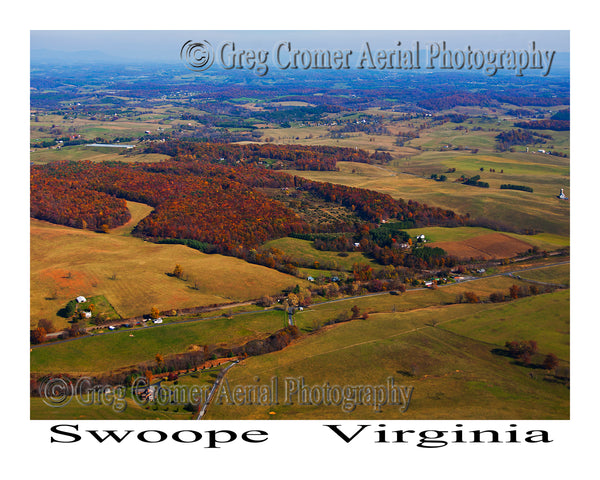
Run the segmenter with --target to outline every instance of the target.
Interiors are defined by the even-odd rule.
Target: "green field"
[[[142,162],[158,162],[168,158],[166,155],[150,154],[122,155],[123,149],[119,148],[103,147],[88,147],[81,145],[79,146],[69,146],[58,149],[37,149],[30,153],[30,161],[36,164],[42,164],[60,161],[78,161],[87,160],[97,162],[101,161]],[[131,151],[127,150],[128,154]]]
[[[158,127],[170,129],[170,124],[158,125],[162,115],[134,115],[127,118],[120,118],[113,120],[109,117],[93,118],[84,116],[76,118],[71,117],[65,118],[61,115],[51,114],[37,115],[37,122],[34,118],[30,125],[30,138],[33,143],[42,140],[48,140],[77,134],[93,143],[94,138],[103,137],[109,139],[117,137],[136,138],[144,135],[145,131],[156,132]]]
[[[542,354],[557,350],[568,362],[568,332],[562,332],[568,313],[568,295],[560,293],[527,298],[504,305],[457,305],[391,314],[375,314],[366,321],[358,320],[330,327],[302,339],[283,351],[248,359],[227,374],[230,386],[255,384],[257,376],[263,383],[275,376],[283,383],[286,378],[303,378],[306,385],[363,385],[384,384],[391,375],[397,384],[413,386],[414,392],[409,409],[402,414],[397,407],[387,406],[379,412],[368,406],[358,407],[353,413],[344,413],[338,405],[305,406],[301,405],[210,405],[208,419],[266,419],[273,410],[277,419],[324,418],[349,419],[361,418],[448,419],[569,418],[569,390],[562,385],[544,381],[539,374],[531,379],[528,368],[514,364],[511,359],[492,353],[494,349],[501,348],[507,339],[526,334],[538,339]],[[507,312],[518,318],[522,314],[530,322],[526,331],[513,331],[507,323],[504,331],[497,330]],[[453,333],[467,325],[475,330],[474,335]],[[533,319],[546,314],[547,320],[541,323]],[[440,321],[436,327],[430,326],[433,319]]]
[[[255,338],[261,338],[285,326],[285,313],[273,310],[245,316],[228,318],[223,317],[195,322],[136,328],[132,330],[123,330],[101,335],[94,335],[74,341],[34,348],[31,353],[30,371],[38,373],[64,372],[91,373],[103,372],[154,360],[156,354],[168,355],[184,352],[194,345],[203,345],[240,344]]]
[[[441,327],[453,332],[481,341],[502,346],[506,340],[537,340],[540,351],[546,354],[554,353],[561,359],[568,361],[570,348],[569,337],[570,328],[569,323],[569,309],[570,293],[567,289],[553,293],[521,299],[516,302],[507,303],[492,309],[486,309],[471,316],[448,323]]]
[[[31,353],[31,371],[40,373],[59,372],[100,372],[152,360],[157,352],[165,355],[186,351],[191,345],[218,344],[239,345],[251,338],[265,336],[285,326],[286,318],[282,311],[271,310],[262,312],[183,324],[172,323],[157,327],[118,331],[109,334],[92,336],[69,342],[35,348]],[[425,289],[411,290],[399,296],[384,294],[317,304],[301,312],[296,312],[294,321],[302,333],[307,333],[343,312],[349,312],[354,305],[359,306],[362,312],[385,314],[409,312],[419,319],[419,311],[433,311],[455,301],[457,296],[466,291],[473,291],[483,299],[491,293],[500,290],[507,292],[512,284],[523,284],[517,280],[502,276],[440,287],[436,290]]]
[[[348,162],[338,162],[338,172],[291,171],[296,175],[319,181],[328,181],[355,187],[370,189],[386,193],[395,198],[410,199],[434,206],[451,209],[460,214],[469,214],[472,219],[483,217],[493,219],[518,229],[536,229],[543,232],[563,236],[569,236],[569,202],[556,199],[561,187],[565,188],[568,196],[568,159],[549,158],[549,154],[542,157],[549,162],[559,162],[559,166],[530,164],[526,166],[520,166],[518,158],[485,155],[465,160],[464,167],[449,175],[446,182],[437,182],[428,178],[432,173],[443,174],[449,165],[459,163],[454,152],[426,152],[421,155],[402,160],[397,160],[386,167]],[[470,177],[480,174],[482,180],[490,183],[490,188],[479,188],[454,182],[462,173]],[[511,190],[502,190],[498,187],[504,183],[532,186],[534,193]],[[496,173],[479,172],[479,166],[488,165],[493,157]],[[505,173],[499,173],[502,168]]]
[[[543,268],[522,272],[520,276],[524,279],[528,279],[540,282],[570,286],[570,265],[561,265],[558,266]]]
[[[536,339],[541,353],[532,360],[539,363],[546,353],[556,353],[565,367],[569,362],[569,291],[558,291],[502,304],[460,304],[423,308],[417,310],[375,313],[366,320],[356,320],[324,328],[315,333],[304,336],[282,351],[246,359],[227,373],[227,385],[229,389],[271,384],[276,376],[279,388],[279,404],[234,405],[213,401],[206,419],[395,419],[552,419],[569,417],[569,390],[562,384],[544,381],[544,373],[515,363],[511,358],[495,353],[508,340]],[[32,360],[46,350],[45,356],[66,358],[60,347],[71,349],[72,361],[81,362],[82,352],[93,355],[103,346],[120,355],[132,348],[133,341],[142,341],[137,353],[142,359],[146,350],[168,344],[178,351],[177,343],[191,341],[197,336],[218,341],[222,331],[229,336],[239,336],[252,329],[252,334],[266,326],[265,317],[245,317],[217,326],[216,321],[135,331],[135,338],[128,337],[126,332],[77,341],[83,348],[77,354],[70,343],[33,350]],[[331,386],[385,385],[391,376],[395,384],[414,388],[409,407],[404,413],[398,406],[387,405],[375,410],[371,405],[356,406],[352,411],[344,411],[339,404],[319,405],[286,404],[286,382],[302,382],[310,388],[327,384]],[[65,408],[49,409],[38,398],[31,400],[31,418],[67,418],[190,419],[190,413],[175,405],[141,408],[129,401],[127,411],[116,413],[106,406],[85,407],[73,401]],[[180,385],[209,385],[215,378],[206,372],[180,377]],[[273,327],[281,322],[281,312],[271,312]],[[159,339],[155,333],[163,329]]]
[[[273,247],[282,251],[293,258],[297,258],[303,262],[313,263],[316,262],[324,268],[330,271],[340,271],[351,272],[355,263],[368,264],[373,266],[377,265],[360,252],[349,252],[347,257],[338,255],[339,252],[317,250],[312,245],[312,241],[288,237],[277,239],[264,244],[265,248]]]

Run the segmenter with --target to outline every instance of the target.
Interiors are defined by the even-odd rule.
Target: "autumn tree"
[[[257,301],[257,305],[264,307],[269,307],[273,305],[274,301],[272,297],[268,296],[263,296]]]
[[[465,302],[470,303],[479,303],[480,299],[479,298],[475,293],[471,291],[464,292],[464,295]]]
[[[559,360],[557,356],[553,353],[549,353],[545,358],[542,364],[545,369],[550,371],[551,370],[555,369],[558,365],[559,364]]]
[[[150,315],[152,319],[156,319],[160,317],[160,312],[158,308],[156,307],[152,307],[150,314]]]
[[[496,303],[503,302],[505,299],[505,295],[501,292],[492,292],[494,293],[490,294],[489,300],[494,303]]]
[[[331,298],[335,298],[339,296],[340,291],[339,287],[337,283],[330,283],[327,287],[326,291],[327,293],[327,297]]]
[[[56,331],[56,330],[52,321],[47,319],[40,319],[38,322],[38,328],[42,328],[44,329],[46,333],[52,333]]]
[[[512,357],[517,358],[523,362],[523,363],[528,364],[533,354],[537,353],[538,349],[537,342],[533,340],[527,341],[506,341],[505,346]]]
[[[77,337],[85,334],[85,330],[80,327],[78,322],[75,322],[71,324],[71,325],[66,331],[69,337]]]
[[[299,299],[297,295],[293,292],[288,294],[287,299],[288,305],[293,308],[293,307],[297,307],[299,303]]]
[[[372,276],[373,270],[371,266],[367,264],[363,264],[355,263],[353,266],[353,271],[354,279],[358,281],[366,281],[370,280]]]
[[[359,317],[360,313],[360,308],[356,305],[354,305],[351,309],[352,314],[352,318],[355,319]]]
[[[30,342],[33,344],[39,344],[44,342],[46,338],[46,331],[41,327],[37,327],[37,328],[30,331]]]
[[[516,299],[519,298],[520,291],[520,287],[518,285],[514,284],[510,287],[509,292],[509,294],[512,299]]]
[[[529,287],[529,291],[530,295],[537,295],[539,294],[539,290],[538,286],[534,285],[530,285]]]
[[[161,366],[164,362],[164,358],[162,354],[158,353],[155,356],[155,360],[158,366]]]
[[[182,278],[183,274],[183,270],[180,264],[176,264],[175,266],[172,274],[177,278]]]

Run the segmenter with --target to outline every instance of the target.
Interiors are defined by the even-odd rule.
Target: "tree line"
[[[345,147],[266,144],[254,144],[206,143],[181,141],[179,142],[169,142],[153,143],[145,148],[145,153],[156,153],[165,154],[181,160],[198,160],[202,162],[221,163],[236,165],[241,163],[254,164],[264,161],[273,160],[285,162],[287,167],[302,170],[337,170],[337,161],[347,161],[365,163],[372,163],[378,160],[381,161],[381,153],[370,154],[364,150]]]
[[[106,230],[122,224],[131,219],[124,200],[140,202],[151,206],[155,209],[135,226],[132,234],[157,242],[180,242],[205,252],[231,255],[292,274],[298,264],[276,249],[264,249],[260,246],[270,240],[286,236],[315,233],[315,227],[310,225],[293,210],[256,189],[260,187],[295,188],[308,191],[325,201],[349,207],[363,222],[345,226],[343,231],[353,232],[359,240],[372,234],[373,257],[383,262],[383,253],[389,256],[406,235],[390,225],[374,228],[385,220],[394,220],[397,226],[460,225],[467,223],[468,216],[460,216],[451,211],[399,199],[375,191],[309,180],[252,165],[227,166],[196,161],[171,160],[152,164],[127,164],[116,162],[58,162],[41,166],[31,166],[31,216],[74,227]],[[344,240],[346,250],[350,245]]]

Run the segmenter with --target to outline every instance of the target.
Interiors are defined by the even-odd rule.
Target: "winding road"
[[[512,277],[520,280],[538,284],[562,288],[566,285],[552,284],[521,278],[521,273],[538,269],[570,264],[570,260],[565,261],[535,266],[479,277],[467,277],[457,282],[453,283],[438,285],[438,289],[464,283],[478,281],[490,278],[505,276]],[[49,342],[30,346],[31,349],[42,348],[67,342],[79,340],[93,336],[107,335],[122,332],[137,332],[139,328],[130,328],[87,335]],[[165,327],[194,322],[219,319],[223,315],[217,315],[200,318],[192,318],[185,320],[163,324],[151,325],[147,325],[142,329]],[[318,303],[313,306],[323,305],[338,302],[383,295],[389,295],[389,291],[378,292],[339,298]],[[253,311],[246,311],[231,313],[231,316],[248,315],[261,314],[268,310],[272,310],[276,307],[272,307],[268,309]],[[419,287],[417,288],[412,288],[406,291],[428,290],[428,287]],[[231,304],[224,307],[215,307],[215,311],[222,310],[231,307]],[[293,319],[288,313],[288,324],[293,326]],[[240,302],[240,305],[249,305],[253,302]],[[127,319],[118,322],[119,324],[128,323]]]

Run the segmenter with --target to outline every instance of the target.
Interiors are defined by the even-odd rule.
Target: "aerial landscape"
[[[238,53],[250,36],[237,32],[237,56],[224,57],[233,44],[212,40],[216,57],[204,65],[185,60],[190,39],[183,36],[171,60],[127,63],[89,53],[53,56],[32,41],[30,77],[30,419],[216,420],[393,419],[430,420],[570,419],[570,83],[568,35],[564,51],[541,54],[540,40],[530,47],[527,66],[512,64],[509,50],[499,71],[458,68],[456,46],[451,69],[434,62],[426,69],[427,42],[377,57],[374,46],[367,63],[363,42],[350,53],[332,48],[330,68],[315,67],[316,50],[292,50],[296,44],[266,40],[273,48],[260,64],[250,52]]]

